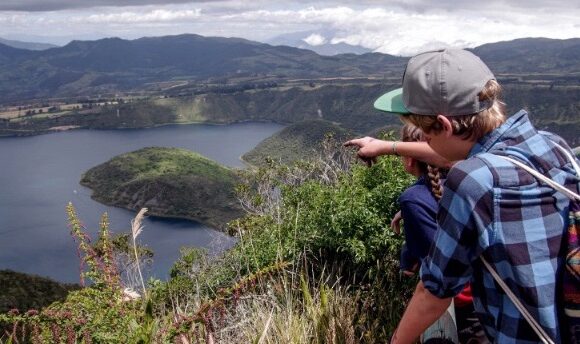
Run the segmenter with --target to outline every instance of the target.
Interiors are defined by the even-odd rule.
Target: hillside
[[[376,53],[321,56],[309,50],[294,48],[286,46],[276,46],[235,38],[206,37],[190,34],[176,36],[150,37],[133,40],[110,38],[93,41],[74,41],[64,46],[41,51],[33,51],[13,48],[0,44],[0,104],[34,98],[74,97],[133,92],[156,94],[164,88],[159,83],[183,83],[192,86],[220,84],[227,85],[254,80],[286,80],[300,78],[375,77],[399,80],[402,75],[407,58]],[[520,81],[530,77],[550,82],[577,84],[580,67],[580,39],[554,40],[539,38],[530,38],[506,42],[487,44],[474,49],[495,73]]]
[[[2,59],[2,51],[0,47],[0,103],[31,98],[89,95],[125,91],[146,90],[155,82],[179,81],[206,82],[221,78],[259,77],[292,78],[339,76],[362,76],[375,73],[385,73],[391,66],[398,76],[406,59],[387,55],[371,54],[374,65],[369,65],[368,58],[357,59],[347,55],[343,57],[323,57],[311,51],[283,46],[273,46],[236,38],[205,37],[189,34],[176,36],[152,37],[129,40],[111,38],[94,41],[74,41],[62,47],[36,52],[22,50],[22,56],[17,56],[13,53]],[[379,71],[377,63],[383,66]]]
[[[475,48],[472,51],[496,71],[500,73],[556,73],[564,75],[571,72],[577,81],[580,76],[578,67],[580,52],[580,38],[562,40],[543,38],[524,38],[510,41],[485,44]]]
[[[355,135],[353,132],[346,130],[339,126],[331,122],[322,120],[307,120],[289,126],[258,144],[254,149],[242,156],[243,160],[253,165],[264,165],[266,157],[285,164],[287,164],[301,159],[306,160],[313,157],[318,157],[322,148],[322,144],[326,137],[331,136],[338,142],[342,142]]]
[[[337,123],[344,128],[363,134],[386,125],[401,125],[398,118],[375,110],[372,106],[375,99],[385,91],[399,87],[397,83],[386,82],[379,84],[376,80],[339,85],[318,85],[286,88],[282,87],[232,92],[227,94],[212,92],[203,94],[161,98],[157,97],[103,106],[98,108],[74,110],[57,114],[44,113],[32,116],[25,115],[7,120],[0,119],[0,135],[26,135],[45,132],[51,128],[60,128],[68,126],[97,129],[126,128],[138,128],[175,123],[211,123],[224,124],[245,121],[272,121],[285,124],[297,123],[307,119],[322,119]],[[580,146],[580,94],[574,86],[552,86],[537,84],[506,83],[504,93],[509,115],[522,108],[530,110],[532,120],[539,128],[552,131],[562,136],[573,146]]]
[[[241,209],[234,194],[234,188],[237,182],[236,173],[198,154],[183,149],[151,147],[118,156],[89,170],[82,176],[81,184],[93,189],[92,198],[103,203],[133,210],[147,207],[151,216],[184,218],[201,222],[216,228],[224,228],[226,223],[242,215]]]
[[[0,290],[3,290],[0,294],[0,313],[4,313],[15,308],[22,312],[32,309],[38,310],[56,301],[64,300],[69,292],[81,288],[77,285],[60,283],[43,277],[15,272],[10,270],[0,270]]]

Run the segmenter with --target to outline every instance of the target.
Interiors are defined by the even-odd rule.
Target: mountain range
[[[73,41],[65,46],[39,51],[20,49],[0,44],[0,104],[34,98],[89,96],[96,94],[147,90],[154,83],[172,81],[185,81],[193,83],[233,83],[237,79],[268,79],[283,80],[301,78],[342,78],[371,77],[400,79],[406,62],[408,58],[376,53],[369,53],[361,55],[347,54],[332,56],[321,56],[309,50],[283,46],[276,46],[235,38],[205,37],[191,34],[174,36],[152,37],[129,40],[110,38],[93,41]],[[487,62],[496,74],[518,80],[531,76],[551,75],[549,79],[578,84],[580,65],[580,39],[556,40],[541,38],[530,38],[483,45],[472,50]]]
[[[580,38],[562,40],[543,38],[524,38],[511,41],[492,43],[482,45],[473,49],[474,53],[487,63],[491,67],[494,72],[509,73],[547,73],[570,74],[578,80],[580,76]]]
[[[52,48],[58,47],[57,45],[46,43],[31,42],[27,42],[15,40],[10,40],[2,38],[0,38],[0,44],[2,44],[16,48],[30,50],[44,50]]]

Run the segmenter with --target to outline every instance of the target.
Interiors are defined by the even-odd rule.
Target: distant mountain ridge
[[[580,38],[564,39],[566,40],[543,38],[524,38],[508,41],[485,44],[471,50],[495,70],[503,72],[520,73],[538,72],[547,73],[556,71],[560,73],[572,72],[578,75],[580,72],[579,64],[580,60]]]
[[[189,35],[143,38],[129,41],[117,38],[111,38],[94,41],[73,41],[64,47],[35,52],[20,50],[0,45],[0,102],[30,98],[85,95],[143,88],[147,83],[172,80],[176,78],[192,80],[206,80],[210,78],[249,77],[261,76],[291,77],[362,76],[378,71],[368,64],[369,57],[356,59],[354,55],[341,57],[323,57],[311,51],[283,46],[278,47],[237,38],[206,37],[188,34]],[[392,66],[398,71],[405,64],[405,59],[384,55],[376,55],[369,58],[387,67]]]
[[[178,80],[189,80],[195,82],[205,82],[215,79],[270,77],[283,78],[367,77],[371,76],[399,78],[402,74],[407,58],[375,53],[359,55],[347,54],[332,56],[320,56],[312,51],[284,46],[274,46],[238,38],[206,37],[190,34],[176,36],[152,37],[129,40],[110,38],[93,41],[73,41],[65,46],[42,51],[33,51],[13,48],[0,44],[0,103],[31,98],[64,97],[144,89],[151,83]],[[506,42],[487,44],[473,49],[496,73],[517,74],[555,73],[578,79],[580,68],[580,39],[554,40],[539,38],[531,38]]]
[[[14,48],[30,50],[44,50],[52,48],[59,47],[56,45],[47,43],[27,42],[15,40],[10,40],[2,38],[0,38],[0,44],[2,44],[10,46]]]

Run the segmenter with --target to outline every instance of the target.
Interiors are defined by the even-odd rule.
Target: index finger
[[[352,139],[354,140],[350,140],[344,143],[343,144],[344,148],[345,147],[357,145],[358,147],[358,144],[354,141],[358,141],[358,139]]]

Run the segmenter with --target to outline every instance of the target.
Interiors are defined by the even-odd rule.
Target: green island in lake
[[[82,176],[81,184],[93,190],[92,198],[104,204],[135,210],[146,207],[150,215],[164,217],[190,219],[221,229],[230,221],[241,216],[242,212],[234,193],[234,188],[238,181],[236,172],[198,154],[184,149],[156,147],[150,147],[117,156],[106,162],[90,169]]]

